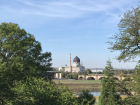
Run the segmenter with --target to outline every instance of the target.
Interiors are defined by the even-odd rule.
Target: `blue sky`
[[[42,48],[42,52],[52,52],[52,63],[51,61],[53,67],[57,67],[60,65],[64,66],[66,63],[69,67],[69,57],[71,52],[72,61],[77,54],[83,64],[87,68],[104,68],[109,57],[111,61],[114,68],[133,68],[136,66],[137,62],[120,62],[113,58],[120,55],[120,51],[110,52],[111,50],[107,48],[111,46],[105,42],[111,41],[115,41],[108,38],[117,33],[119,33],[118,28],[118,24],[121,18],[120,19],[119,15],[123,16],[124,12],[128,10],[132,10],[132,7],[135,8],[139,6],[139,0],[0,0],[0,23],[4,22],[8,22],[17,23],[20,27],[25,29],[29,33],[35,36],[36,40],[40,41]],[[134,60],[138,61],[138,58]]]

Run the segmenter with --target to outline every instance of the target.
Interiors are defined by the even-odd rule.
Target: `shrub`
[[[72,78],[74,79],[78,79],[78,74],[76,73],[74,74],[72,74]]]
[[[69,79],[73,79],[72,76],[72,74],[66,74],[68,75],[64,78]]]
[[[29,78],[25,81],[27,82],[19,81],[21,82],[16,82],[16,87],[13,89],[15,90],[18,97],[14,100],[9,103],[9,105],[81,105],[81,103],[77,101],[73,95],[73,93],[66,87],[67,88],[63,88],[63,85],[60,90],[55,86],[54,82],[48,81],[50,82],[46,82],[43,78],[38,79],[34,77],[35,78]]]
[[[88,93],[90,91],[86,90],[83,90],[81,94],[80,93],[78,98],[79,99],[77,99],[79,103],[82,102],[82,105],[93,105],[94,104],[96,100],[95,97],[92,97],[94,96]]]
[[[132,79],[128,77],[127,77],[122,81],[131,81]]]

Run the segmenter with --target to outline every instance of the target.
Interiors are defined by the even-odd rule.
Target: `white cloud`
[[[69,1],[52,1],[54,2],[48,1],[50,2],[46,1],[44,2],[40,1],[20,0],[15,0],[20,3],[19,4],[16,8],[13,3],[13,6],[10,6],[11,8],[16,9],[25,15],[25,14],[32,15],[36,15],[48,17],[53,17],[66,18],[70,18],[83,17],[87,15],[88,14],[93,14],[99,12],[104,12],[108,15],[117,16],[119,15],[114,13],[108,12],[116,7],[119,8],[123,13],[126,5],[127,5],[126,2],[118,1],[110,1],[102,2],[103,0],[99,2],[95,1],[92,1],[92,2],[88,0],[86,2],[84,1],[77,1],[73,0]],[[22,6],[23,3],[26,6]],[[2,9],[4,9],[3,7]]]

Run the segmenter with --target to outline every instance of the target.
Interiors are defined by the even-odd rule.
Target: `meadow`
[[[59,83],[68,84],[101,84],[101,80],[77,80],[71,79],[65,80],[57,80],[53,79],[53,80],[57,85],[59,81],[61,82]]]

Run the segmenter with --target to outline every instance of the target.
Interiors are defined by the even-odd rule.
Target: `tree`
[[[78,75],[82,75],[82,72],[78,71],[77,75],[78,73]]]
[[[113,42],[109,42],[108,40],[107,44],[108,43],[113,47],[107,48],[112,50],[114,51],[116,50],[121,51],[121,53],[116,59],[120,61],[123,60],[125,62],[131,59],[131,58],[133,59],[138,55],[139,55],[140,48],[139,43],[140,45],[140,31],[139,33],[140,27],[140,9],[139,11],[140,6],[138,6],[138,7],[134,9],[134,7],[132,11],[130,11],[126,12],[120,21],[120,23],[118,25],[120,33],[115,35],[114,36],[114,37],[109,38],[111,39],[115,39],[116,41],[114,45]]]
[[[87,70],[83,71],[85,72],[81,72],[82,75],[86,75],[87,74]]]
[[[125,74],[127,74],[127,71],[125,70],[121,71]]]
[[[62,73],[65,71],[61,70],[59,71]]]
[[[120,86],[119,86],[123,93],[124,91],[125,95],[126,93],[128,97],[124,99],[122,105],[133,105],[131,104],[139,105],[140,101],[140,88],[139,90],[140,84],[140,71],[139,73],[140,69],[140,65],[136,65],[135,70],[139,72],[134,73],[136,74],[131,74],[130,76],[126,76],[124,80],[121,82],[120,81]],[[135,94],[132,94],[133,91]],[[128,85],[123,85],[126,84]]]
[[[136,65],[134,70],[135,72],[135,74],[140,74],[140,65]]]
[[[123,17],[118,25],[120,33],[115,35],[110,39],[115,39],[116,41],[114,45],[113,42],[107,42],[110,43],[112,47],[108,48],[114,51],[117,50],[121,51],[121,53],[117,58],[117,60],[121,61],[122,59],[125,62],[130,61],[128,60],[133,59],[140,55],[140,45],[139,47],[140,42],[140,31],[139,33],[140,27],[140,6],[136,7],[138,8],[133,8],[133,10],[125,12]],[[131,77],[129,78],[133,78],[132,81],[127,81],[127,83],[125,83],[130,85],[125,85],[124,82],[126,81],[121,81],[120,86],[120,87],[124,89],[121,89],[130,96],[129,97],[125,99],[123,104],[126,105],[131,105],[133,104],[138,105],[140,97],[139,98],[140,94],[139,90],[140,82],[139,84],[140,77],[138,73],[137,75],[137,71],[139,72],[140,69],[137,69],[140,67],[136,66],[135,74],[130,75]],[[134,90],[137,95],[133,95],[130,93]]]
[[[87,74],[91,74],[92,73],[90,69],[87,69],[86,72]]]
[[[0,85],[1,89],[0,102],[3,104],[9,100],[14,98],[13,97],[12,94],[9,94],[10,92],[12,93],[12,90],[11,90],[14,86],[14,81],[26,80],[26,78],[30,76],[34,76],[47,71],[51,65],[50,61],[52,60],[51,57],[51,53],[49,52],[41,53],[41,46],[40,42],[36,41],[34,37],[34,36],[29,33],[28,33],[23,29],[19,29],[21,28],[17,25],[19,24],[9,23],[4,23],[6,22],[2,23],[1,22],[0,29]]]
[[[101,74],[103,73],[99,71],[98,73],[97,71],[97,74]]]
[[[73,74],[72,75],[73,80],[74,79],[78,79],[78,75],[79,74],[75,73]]]
[[[65,78],[69,73],[67,70],[65,73]]]
[[[69,79],[73,79],[71,72],[70,74],[66,74],[68,75],[64,78]]]
[[[86,104],[90,105],[93,105],[94,104],[96,100],[95,97],[92,97],[94,96],[88,93],[90,91],[86,90],[82,90],[82,93],[79,94],[78,100],[79,104],[80,102],[84,103],[81,105],[88,105]]]
[[[73,93],[66,87],[65,89],[62,85],[60,88],[60,90],[56,87],[54,82],[47,82],[41,78],[38,79],[34,77],[32,78],[28,78],[27,77],[26,82],[22,81],[18,82],[14,82],[16,83],[16,87],[13,89],[17,92],[15,93],[19,96],[16,99],[11,101],[10,104],[13,105],[66,105],[64,104],[71,105],[81,105],[80,103],[82,102],[78,102],[78,101],[73,95]]]
[[[105,70],[105,76],[106,76],[108,77],[103,77],[102,82],[102,86],[101,93],[99,97],[99,105],[121,105],[121,98],[119,94],[118,95],[115,88],[116,86],[114,78],[114,74],[112,70],[113,68],[111,65],[111,63],[110,58],[108,62],[107,60],[107,67],[106,65],[104,72]]]
[[[65,78],[65,72],[62,72],[62,77]]]

